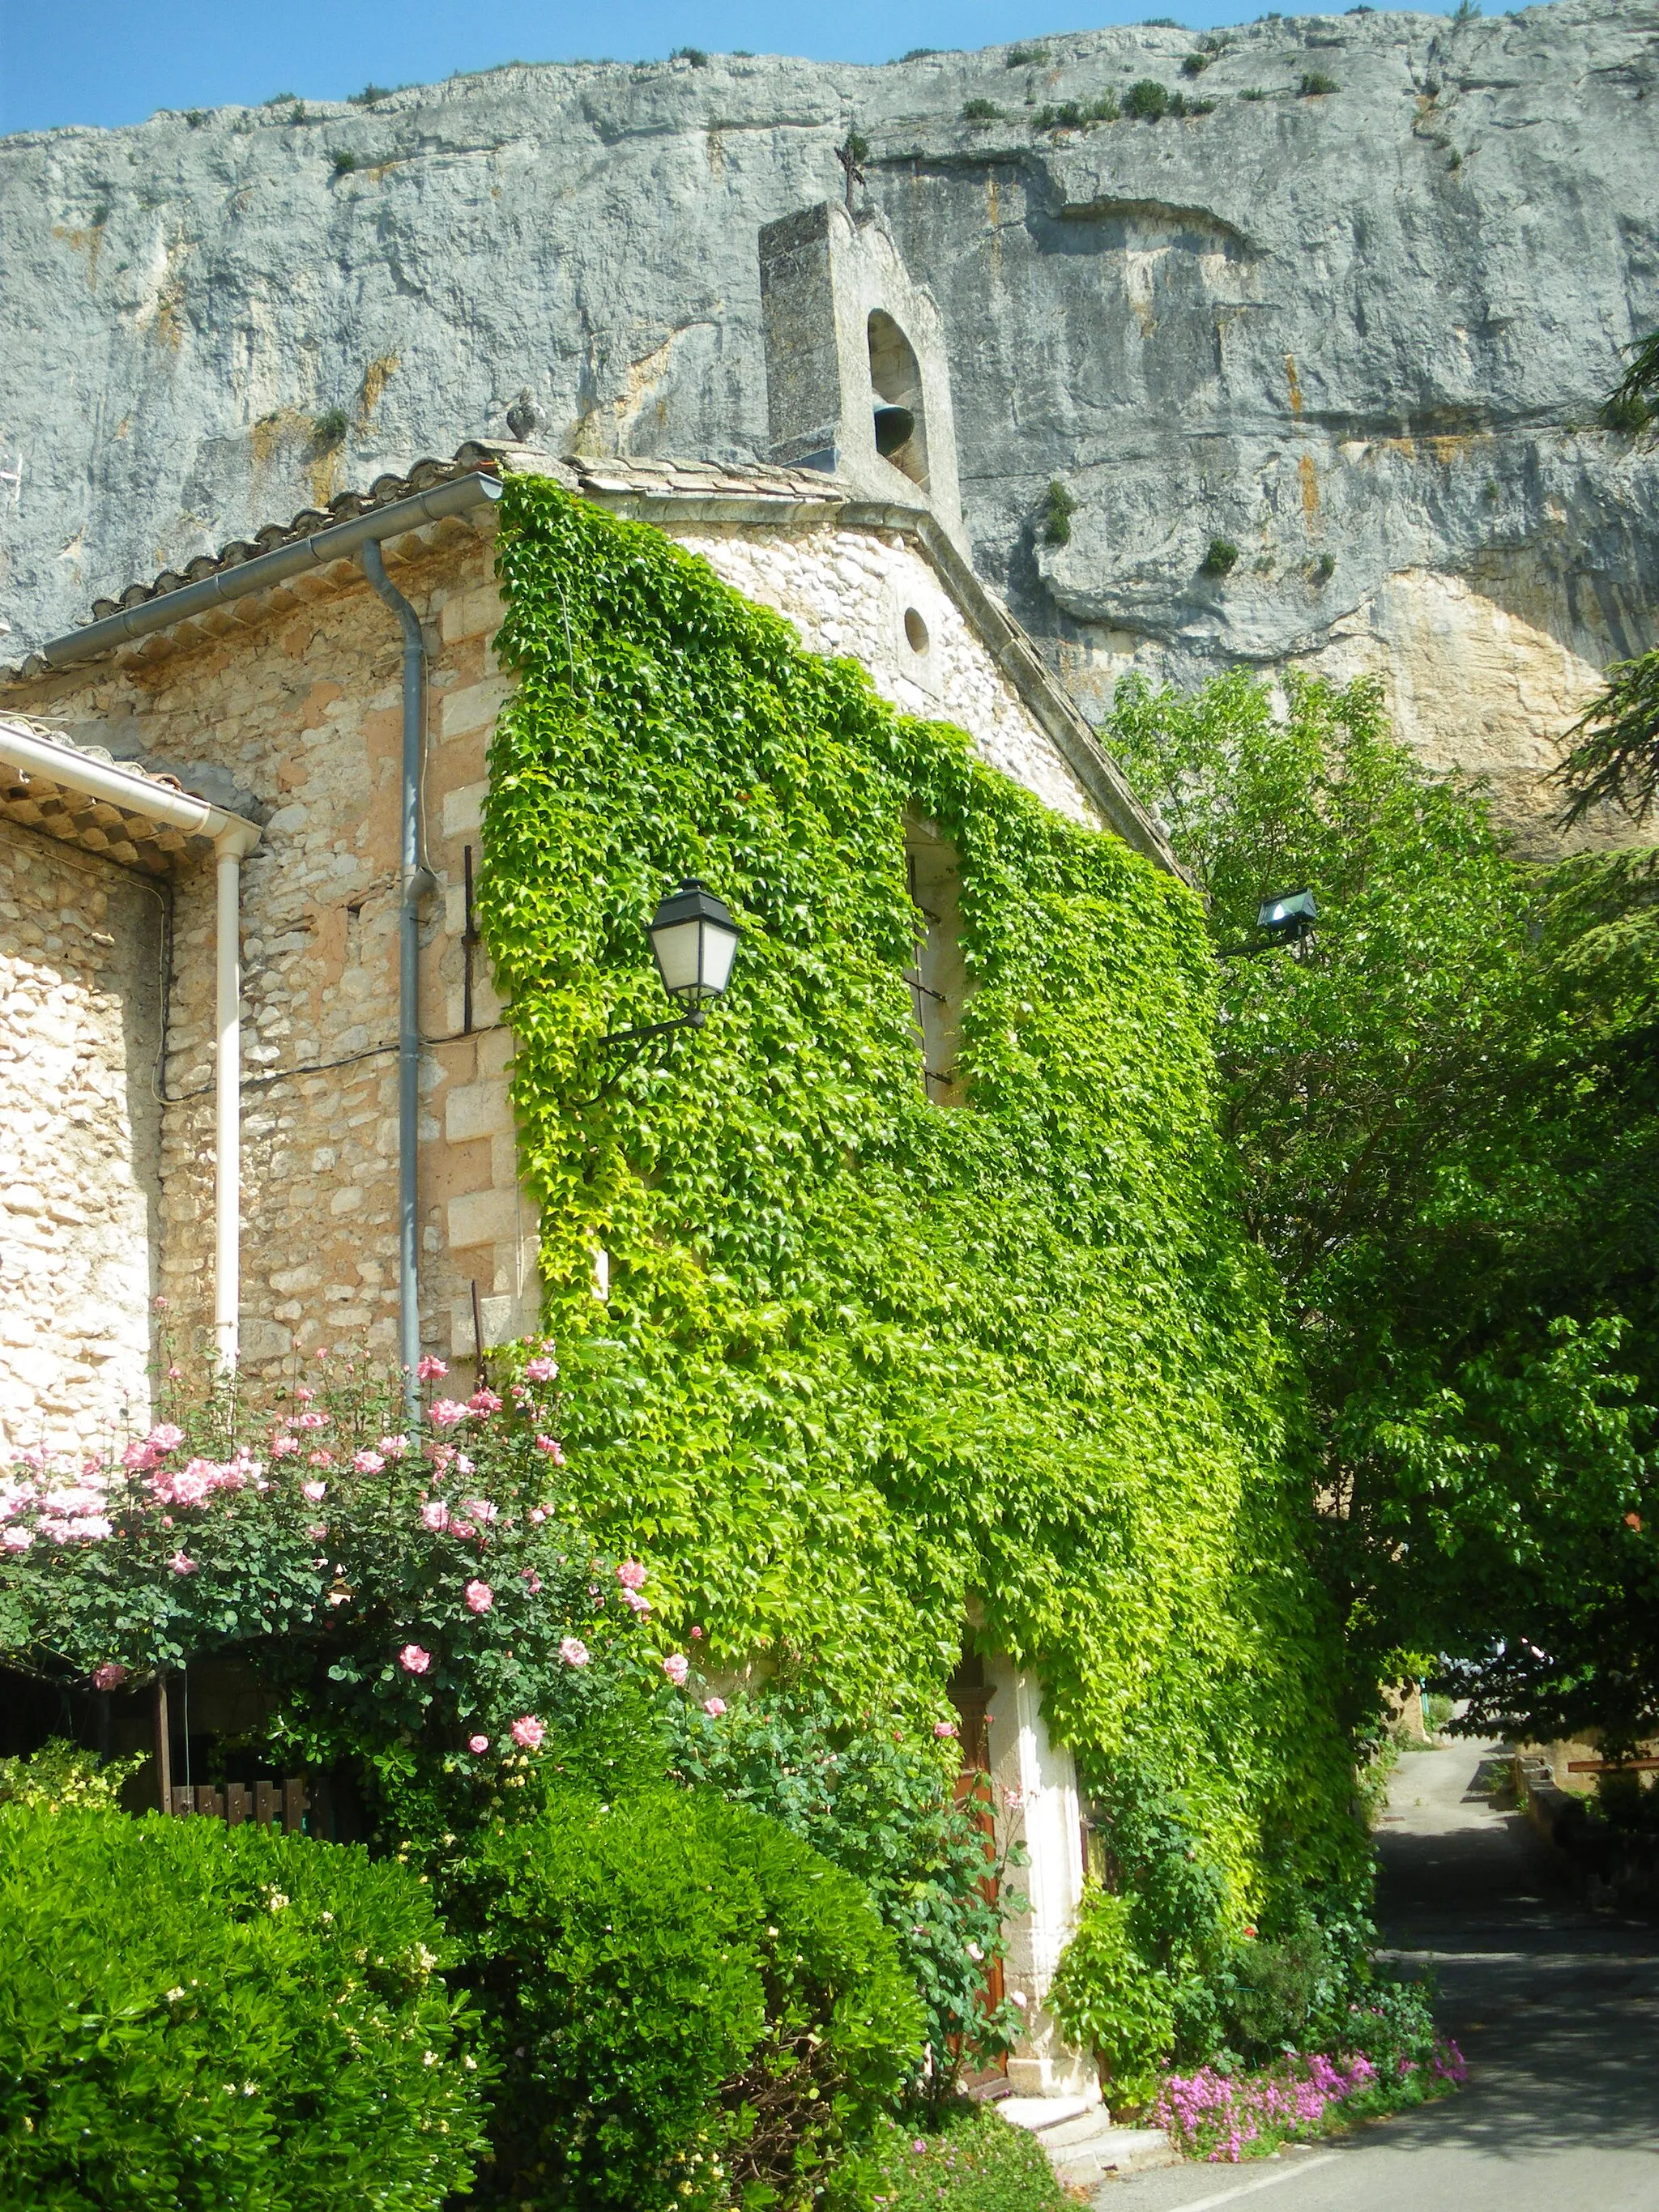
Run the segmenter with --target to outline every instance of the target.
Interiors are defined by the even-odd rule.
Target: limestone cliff
[[[1659,453],[1597,422],[1624,343],[1659,320],[1659,27],[1656,0],[1561,0],[1487,21],[1386,13],[1270,20],[1210,37],[1144,26],[867,69],[765,58],[514,67],[356,105],[161,114],[136,129],[28,134],[0,143],[0,603],[5,659],[82,617],[91,599],[472,434],[496,433],[527,389],[544,445],[735,458],[764,452],[768,425],[757,241],[761,225],[843,189],[837,147],[864,138],[863,187],[939,305],[950,350],[963,508],[975,555],[1095,714],[1130,663],[1188,678],[1232,660],[1385,670],[1405,726],[1431,758],[1485,767],[1516,820],[1560,727],[1605,659],[1653,642]],[[1087,122],[1146,78],[1209,112]],[[1048,543],[1045,496],[1057,481],[1076,502],[1066,543]]]

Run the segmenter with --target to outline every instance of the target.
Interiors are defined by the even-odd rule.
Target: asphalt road
[[[1356,2130],[1350,2137],[1243,2166],[1191,2165],[1106,2185],[1094,2200],[1098,2212],[1188,2212],[1237,2203],[1241,2212],[1659,2212],[1659,1926],[1584,1910],[1556,1890],[1521,1816],[1493,1810],[1478,1782],[1490,1755],[1476,1745],[1402,1756],[1381,1832],[1381,1923],[1389,1945],[1431,1963],[1440,1987],[1437,2017],[1470,2060],[1470,2079],[1462,2092],[1427,2108]]]

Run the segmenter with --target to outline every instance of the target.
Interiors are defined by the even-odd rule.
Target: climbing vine
[[[570,1382],[566,1443],[584,1507],[611,1540],[650,1558],[666,1617],[727,1666],[760,1655],[855,1705],[878,1692],[939,1702],[975,1602],[981,1640],[1042,1669],[1052,1723],[1090,1773],[1130,1753],[1180,1783],[1240,1915],[1270,1887],[1351,1878],[1360,1856],[1348,1748],[1334,1717],[1337,1650],[1303,1558],[1307,1492],[1291,1446],[1297,1402],[1268,1274],[1240,1231],[1214,1111],[1214,968],[1194,896],[1113,837],[1067,823],[979,760],[961,731],[897,713],[853,661],[823,659],[659,532],[577,502],[546,480],[512,478],[501,505],[502,660],[518,677],[493,744],[480,923],[519,1040],[514,1081],[525,1180],[540,1210],[546,1313]],[[957,851],[968,998],[959,1058],[971,1103],[947,1111],[925,1097],[906,976],[917,927],[903,861],[906,809],[929,819]],[[665,886],[696,874],[728,902],[744,931],[730,990],[707,1022],[629,1060],[601,1038],[664,1013],[643,927]],[[598,1251],[609,1256],[609,1298],[593,1295]]]

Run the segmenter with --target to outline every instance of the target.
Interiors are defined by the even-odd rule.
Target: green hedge
[[[9,1804],[0,1815],[0,2203],[42,2212],[93,2206],[120,2212],[429,2212],[467,2182],[480,2136],[477,2063],[459,2049],[456,2008],[436,1971],[444,1945],[425,1890],[404,1869],[355,1850],[220,1823]]]
[[[806,2198],[828,2165],[866,2138],[880,2111],[913,2071],[921,2039],[921,2017],[888,1936],[860,1885],[769,1820],[708,1792],[655,1790],[605,1802],[572,1793],[556,1797],[534,1817],[487,1833],[452,1887],[453,1914],[501,2060],[485,2191],[523,2208],[625,2206],[636,2212],[717,2205],[735,2191],[754,2203]]]

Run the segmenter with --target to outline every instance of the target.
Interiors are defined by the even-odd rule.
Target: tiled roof
[[[165,570],[149,581],[134,580],[117,598],[95,600],[89,617],[95,620],[129,609],[437,484],[474,472],[501,476],[516,470],[554,476],[574,491],[600,494],[649,494],[823,501],[845,499],[845,488],[823,472],[760,465],[728,465],[631,459],[563,459],[529,447],[502,442],[467,441],[450,460],[422,459],[404,474],[383,474],[364,492],[343,492],[325,507],[303,508],[287,523],[267,525],[251,539],[232,541],[215,554],[198,555],[179,571]]]
[[[166,872],[173,858],[199,846],[201,842],[187,830],[155,820],[143,811],[144,787],[194,797],[176,776],[150,772],[132,761],[118,760],[103,746],[76,744],[60,729],[13,713],[0,714],[0,817],[111,860],[159,874]],[[92,795],[69,781],[60,782],[39,769],[23,769],[3,757],[3,738],[9,728],[64,754],[67,771],[82,761],[109,769],[132,786],[133,805]]]

